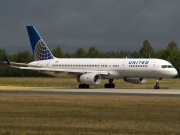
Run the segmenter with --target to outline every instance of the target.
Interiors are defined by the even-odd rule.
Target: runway
[[[106,95],[123,96],[167,96],[180,97],[180,90],[176,89],[161,89],[157,90],[153,89],[66,89],[54,88],[56,89],[51,89],[33,90],[0,90],[0,93],[7,93],[31,94],[58,94],[75,95]]]

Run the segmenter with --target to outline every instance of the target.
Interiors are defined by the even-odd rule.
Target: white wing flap
[[[106,75],[109,74],[107,71],[95,71],[91,70],[93,71],[89,70],[82,70],[68,69],[62,69],[48,68],[35,68],[31,67],[33,68],[29,67],[18,67],[21,69],[31,70],[42,71],[57,72],[73,73],[77,73],[81,74],[86,73],[94,73]]]

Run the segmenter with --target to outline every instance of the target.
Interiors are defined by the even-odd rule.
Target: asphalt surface
[[[56,88],[58,89],[51,89],[33,90],[0,90],[0,94],[3,93],[10,94],[14,93],[12,94],[56,94],[73,95],[105,95],[122,96],[167,96],[180,97],[180,90],[176,89],[158,89],[160,90],[152,89],[60,89]]]

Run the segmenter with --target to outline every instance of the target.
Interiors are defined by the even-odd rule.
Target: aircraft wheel
[[[160,89],[160,87],[158,86],[154,86],[154,89]]]
[[[89,88],[89,85],[85,84],[79,84],[79,88]]]
[[[110,84],[107,84],[107,83],[103,86],[106,88],[115,88],[115,84],[114,83]]]
[[[113,84],[115,83],[111,84],[111,88],[115,88],[115,84]]]
[[[160,89],[159,79],[160,80],[162,80],[162,78],[157,78],[156,81],[156,85],[155,83],[154,89]]]
[[[83,88],[83,85],[81,84],[79,84],[79,88]]]
[[[85,84],[84,83],[84,88],[89,88],[89,85]]]
[[[107,85],[107,83],[103,86],[106,88],[115,88],[115,84],[113,83],[113,79],[109,79],[109,83]]]
[[[106,88],[108,88],[108,84],[107,83],[103,86]]]

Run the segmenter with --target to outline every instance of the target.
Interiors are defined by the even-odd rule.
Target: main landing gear
[[[109,79],[109,83],[107,85],[107,83],[103,86],[106,88],[115,88],[115,84],[113,83],[113,79]]]
[[[79,84],[79,88],[89,88],[89,85],[85,84]]]
[[[162,78],[158,78],[157,80],[156,78],[156,83],[154,87],[154,89],[160,89],[159,80],[162,80]]]

